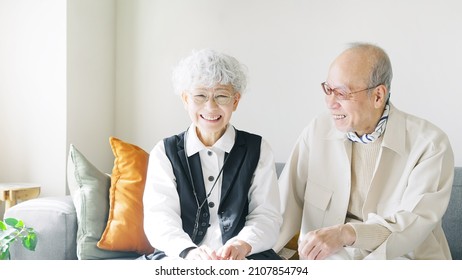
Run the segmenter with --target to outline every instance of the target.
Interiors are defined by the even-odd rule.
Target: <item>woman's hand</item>
[[[252,247],[246,242],[240,240],[236,240],[228,244],[226,244],[217,251],[217,255],[219,259],[226,260],[243,260],[251,251]]]
[[[210,248],[204,245],[201,246],[191,250],[186,256],[185,259],[188,260],[216,260],[220,259],[217,256],[216,252]]]

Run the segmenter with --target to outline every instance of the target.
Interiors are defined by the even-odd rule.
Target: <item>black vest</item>
[[[225,158],[228,157],[222,173],[222,183],[221,196],[218,211],[223,244],[231,238],[237,235],[244,226],[248,210],[248,195],[252,179],[260,157],[261,137],[247,132],[236,130],[236,139],[233,147],[229,154],[225,154]],[[172,165],[176,181],[180,201],[182,225],[184,231],[192,238],[195,225],[196,213],[198,208],[196,200],[194,196],[185,153],[184,144],[184,139],[185,133],[183,133],[164,139],[165,151]],[[189,164],[199,202],[200,205],[206,198],[206,194],[201,166],[200,158],[198,152],[189,158]],[[193,241],[197,246],[203,239],[208,227],[210,218],[208,202],[201,209],[197,232],[197,234]]]

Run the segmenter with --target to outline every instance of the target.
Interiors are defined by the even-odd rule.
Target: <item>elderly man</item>
[[[375,45],[356,43],[339,55],[330,66],[327,79],[322,85],[329,113],[316,118],[303,130],[294,147],[279,181],[282,196],[283,220],[280,237],[275,249],[280,249],[299,231],[298,252],[301,259],[451,259],[449,248],[441,226],[441,219],[446,210],[450,197],[454,168],[454,160],[451,145],[445,133],[429,122],[396,109],[390,101],[390,88],[392,77],[391,63],[385,51]]]

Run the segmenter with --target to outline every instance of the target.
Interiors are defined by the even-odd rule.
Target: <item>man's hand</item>
[[[338,225],[324,228],[309,232],[305,236],[298,246],[298,250],[300,259],[316,260],[323,259],[337,252],[345,246],[352,245],[356,239],[356,234],[353,228],[347,224]]]

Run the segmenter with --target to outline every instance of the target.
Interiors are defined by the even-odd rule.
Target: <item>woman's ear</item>
[[[181,95],[181,98],[185,109],[187,110],[189,100],[189,96],[184,90]]]
[[[234,97],[233,107],[233,111],[236,111],[238,105],[241,97],[241,94],[238,92],[237,92]]]

